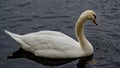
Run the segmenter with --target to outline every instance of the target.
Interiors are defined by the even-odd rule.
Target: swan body
[[[76,24],[75,30],[77,39],[78,39],[78,42],[73,39],[65,34],[57,31],[43,31],[35,32],[23,35],[19,35],[8,31],[6,30],[4,31],[8,34],[15,40],[19,43],[21,44],[21,48],[22,48],[27,51],[31,52],[36,56],[44,57],[49,58],[74,58],[88,56],[93,54],[93,48],[91,44],[86,38],[84,34],[84,29],[83,31],[84,26],[85,25],[83,25],[86,20],[93,20],[95,23],[95,17],[94,19],[95,12],[91,10],[87,10],[83,12],[79,18]]]

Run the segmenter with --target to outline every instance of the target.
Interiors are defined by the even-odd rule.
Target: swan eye
[[[96,19],[96,15],[93,15],[95,19]]]

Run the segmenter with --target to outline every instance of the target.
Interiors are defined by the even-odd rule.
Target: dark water
[[[120,68],[120,18],[120,1],[118,0],[0,0],[0,68]],[[36,57],[32,54],[24,51],[25,50],[20,49],[20,46],[16,42],[3,32],[5,29],[15,33],[22,34],[24,34],[41,30],[53,30],[60,31],[70,36],[75,39],[76,39],[74,33],[74,26],[77,19],[82,11],[87,10],[85,9],[90,9],[94,10],[97,14],[97,19],[99,26],[96,26],[90,22],[86,23],[85,28],[85,32],[87,37],[93,45],[95,51],[94,55],[86,58],[68,59],[51,59]]]

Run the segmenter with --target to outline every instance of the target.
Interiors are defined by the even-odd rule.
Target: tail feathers
[[[17,41],[21,40],[20,37],[21,39],[21,35],[16,34],[8,31],[6,30],[4,30],[6,34],[10,35],[13,39]]]
[[[23,41],[22,40],[21,36],[22,38],[22,36],[8,31],[6,30],[4,30],[6,34],[10,35],[12,38],[22,45],[21,47],[26,50],[30,52],[33,52],[34,50],[35,49],[31,48],[31,46],[30,46]]]

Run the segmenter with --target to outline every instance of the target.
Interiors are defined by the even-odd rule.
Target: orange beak
[[[98,24],[97,25],[96,20],[92,20],[95,25],[97,26]]]

